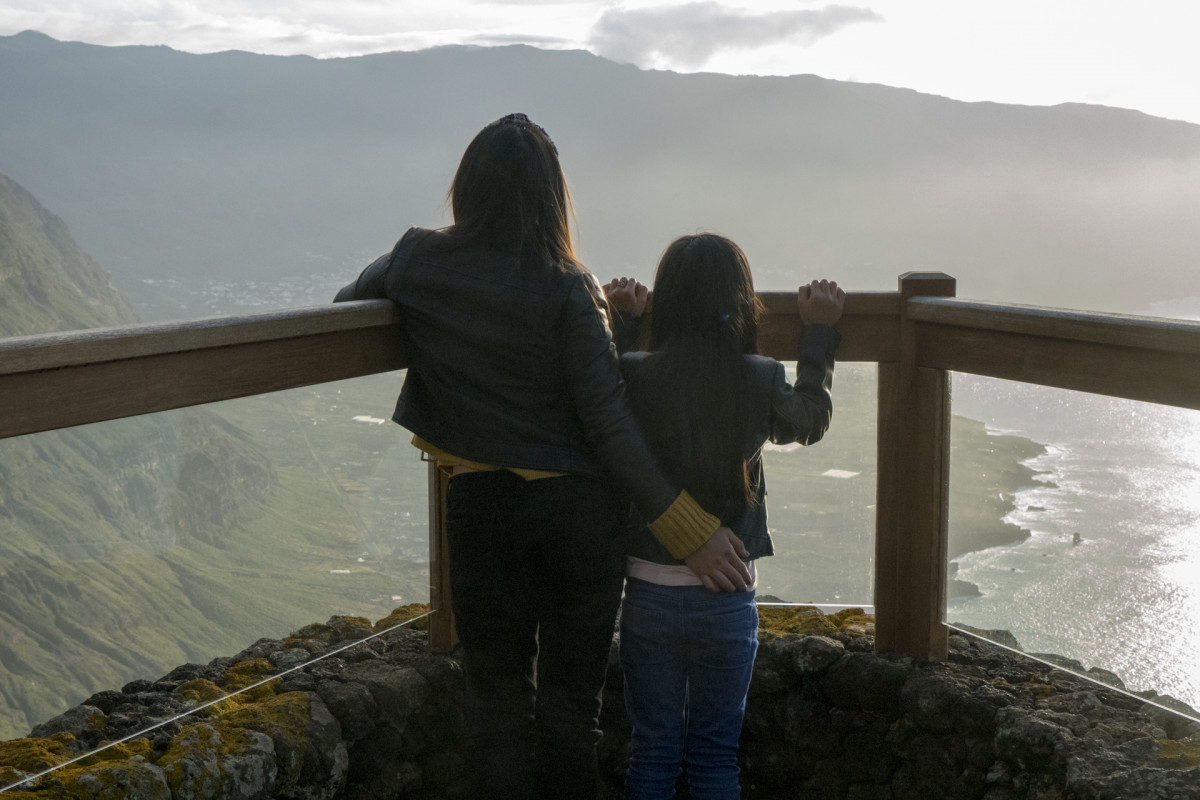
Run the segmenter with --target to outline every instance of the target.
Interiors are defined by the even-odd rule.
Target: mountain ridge
[[[906,270],[943,270],[959,278],[961,296],[1132,312],[1165,297],[1200,294],[1200,277],[1187,267],[1200,258],[1200,234],[1189,222],[1200,207],[1200,126],[1130,110],[1080,104],[1046,107],[964,102],[883,85],[832,81],[812,75],[758,77],[640,70],[581,51],[547,51],[520,44],[490,49],[456,46],[332,59],[245,53],[188,54],[162,47],[65,44],[40,35],[0,38],[0,103],[14,111],[0,122],[0,166],[60,211],[82,242],[126,288],[145,278],[276,279],[281,276],[351,274],[389,247],[409,225],[447,222],[444,194],[464,145],[484,123],[512,110],[525,110],[558,141],[579,212],[581,257],[600,276],[621,273],[646,278],[670,237],[703,228],[726,232],[746,248],[763,289],[788,289],[816,268],[854,287],[889,290]],[[1144,279],[1132,289],[1111,287],[1132,273]]]
[[[113,285],[108,275],[75,244],[65,223],[42,206],[24,188],[4,175],[0,175],[0,337],[92,327],[100,327],[133,323],[138,319],[131,306]]]

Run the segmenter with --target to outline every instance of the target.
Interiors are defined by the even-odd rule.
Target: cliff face
[[[0,687],[0,736],[14,736],[98,687],[174,661],[226,641],[220,633],[222,623],[188,585],[182,564],[198,556],[197,548],[219,547],[244,518],[255,513],[275,482],[274,470],[243,432],[203,410],[136,418],[0,441]],[[0,337],[132,323],[136,316],[100,267],[76,246],[64,224],[12,180],[0,174]]]
[[[108,275],[78,247],[63,221],[43,207],[29,192],[8,177],[0,174],[0,338],[38,333],[128,324],[137,321],[131,306],[114,287]]]

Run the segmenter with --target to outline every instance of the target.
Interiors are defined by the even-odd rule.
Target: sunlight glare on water
[[[977,585],[983,596],[950,601],[947,619],[979,627],[1011,630],[1027,651],[1055,653],[1116,672],[1132,690],[1155,690],[1200,708],[1200,412],[956,374],[954,386],[955,411],[986,421],[992,428],[1026,436],[1047,446],[1046,452],[1027,463],[1040,473],[1034,483],[1017,493],[1009,520],[1031,533],[1022,543],[968,554],[959,559],[958,577]]]

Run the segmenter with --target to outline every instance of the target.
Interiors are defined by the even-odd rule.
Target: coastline
[[[998,390],[983,403],[983,387],[972,387],[977,394],[962,404],[1003,432],[1017,431],[1047,444],[1043,456],[1033,451],[1034,482],[1025,481],[1018,475],[977,481],[982,488],[1009,482],[1006,490],[1016,495],[1006,519],[1033,532],[1021,541],[1002,542],[1004,527],[985,521],[965,536],[951,529],[953,560],[961,565],[947,594],[946,621],[1012,631],[1030,651],[1063,654],[1119,675],[1135,691],[1154,689],[1200,708],[1200,675],[1195,668],[1198,639],[1196,627],[1178,623],[1189,614],[1195,570],[1186,566],[1193,557],[1191,532],[1198,519],[1194,492],[1187,489],[1200,475],[1193,451],[1176,447],[1192,437],[1196,421],[1171,410],[1144,408],[1098,395],[1062,397],[1048,393],[1028,398]],[[1021,455],[1020,443],[1009,437],[992,437],[1001,448]],[[994,546],[963,555],[970,546],[990,543]],[[996,521],[1006,512],[1001,506],[992,512]],[[979,595],[966,580],[979,583]]]
[[[1043,445],[1020,435],[989,433],[985,423],[955,414],[952,418],[949,531],[947,549],[950,578],[947,589],[949,599],[980,595],[977,585],[956,578],[957,559],[968,553],[1017,544],[1029,538],[1029,531],[1004,520],[1014,510],[1018,492],[1034,485],[1048,485],[1045,481],[1035,479],[1041,473],[1026,465],[1029,460],[1047,451]]]
[[[875,530],[876,473],[870,453],[875,445],[875,429],[867,403],[845,402],[839,412],[838,427],[816,447],[804,448],[797,446],[766,448],[764,456],[768,496],[768,518],[776,554],[759,565],[760,592],[791,602],[836,605],[864,605],[872,595]],[[984,422],[954,415],[951,429],[952,473],[950,479],[950,513],[947,557],[950,571],[949,598],[978,596],[980,590],[973,584],[954,579],[958,561],[964,554],[1021,543],[1031,534],[1004,519],[1012,513],[1019,491],[1046,483],[1036,479],[1040,473],[1025,463],[1047,451],[1041,444],[1020,435],[990,434]],[[865,390],[845,392],[851,398],[870,397]],[[858,375],[843,376],[843,384],[852,383]]]

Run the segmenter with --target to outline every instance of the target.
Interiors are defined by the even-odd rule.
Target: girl
[[[832,281],[816,281],[799,289],[797,300],[804,327],[795,384],[787,383],[783,364],[755,354],[759,307],[745,255],[735,243],[715,234],[677,238],[664,252],[655,277],[649,351],[627,353],[620,359],[632,409],[670,476],[728,525],[743,542],[752,577],[754,559],[773,554],[767,529],[761,449],[764,442],[812,444],[822,437],[833,413],[830,392],[838,334],[832,326],[841,318],[845,292]],[[671,799],[683,764],[693,800],[739,798],[737,753],[746,696],[757,646],[757,620],[753,584],[745,591],[719,592],[660,545],[635,510],[631,519],[625,590],[620,621],[620,650],[626,706],[632,725],[632,746],[625,786],[627,800]],[[612,307],[625,318],[638,316],[646,302],[645,286],[621,278],[606,287]]]
[[[402,312],[410,366],[392,419],[414,433],[413,442],[452,474],[446,503],[452,603],[464,655],[477,798],[588,798],[596,795],[596,751],[601,692],[623,578],[621,523],[599,477],[601,470],[619,477],[663,546],[715,584],[744,588],[750,576],[735,554],[736,538],[689,496],[663,477],[627,407],[599,285],[575,257],[570,231],[570,200],[555,146],[544,130],[522,114],[510,114],[479,131],[464,153],[449,194],[455,223],[444,230],[412,229],[336,296],[338,301],[388,297]]]

